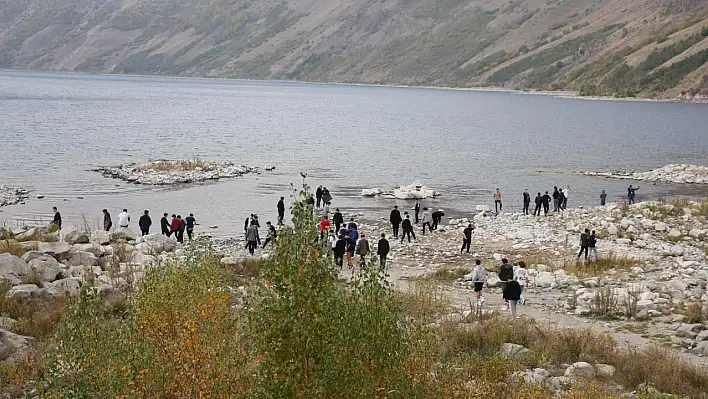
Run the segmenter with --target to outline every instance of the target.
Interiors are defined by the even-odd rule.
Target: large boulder
[[[564,375],[569,378],[578,378],[578,377],[590,379],[594,378],[596,374],[595,368],[590,364],[586,362],[576,362],[568,367],[565,372]]]
[[[85,231],[81,231],[77,229],[71,229],[63,234],[63,241],[68,243],[72,245],[77,244],[88,244],[90,241],[90,237],[89,233]]]
[[[119,228],[110,234],[110,242],[129,241],[133,241],[137,239],[137,234],[128,228]]]
[[[524,356],[529,353],[531,353],[529,349],[521,345],[512,343],[503,343],[502,346],[501,351],[504,356],[511,358],[519,358]]]
[[[39,259],[45,259],[48,255],[40,251],[36,251],[35,250],[31,251],[28,251],[20,258],[29,264],[32,260]]]
[[[12,287],[7,293],[7,298],[20,298],[24,299],[41,297],[44,295],[45,291],[36,285],[34,284],[23,284]]]
[[[43,242],[38,245],[38,251],[43,253],[52,256],[59,261],[68,259],[69,255],[70,245],[65,242]]]
[[[0,254],[0,281],[5,280],[9,281],[10,284],[15,285],[21,284],[23,279],[27,277],[31,273],[31,269],[24,260],[18,257],[7,253]]]
[[[105,250],[101,246],[94,242],[95,243],[85,244],[78,244],[73,246],[81,251],[86,252],[93,254],[96,257],[100,257],[104,256],[105,252]]]
[[[0,330],[0,363],[11,365],[18,363],[23,357],[36,348],[36,342],[34,338],[15,334],[5,330]]]
[[[106,245],[110,244],[110,235],[108,232],[104,231],[95,231],[91,233],[91,242],[100,245]]]
[[[99,264],[98,259],[93,253],[81,251],[73,252],[69,260],[69,265],[74,266],[96,266]]]
[[[15,236],[16,241],[38,241],[41,237],[41,233],[42,235],[41,229],[38,227],[33,227]]]
[[[80,280],[76,278],[65,278],[46,285],[46,292],[53,297],[68,296],[76,296],[80,293],[81,285]]]
[[[65,267],[61,264],[55,259],[51,257],[45,255],[45,258],[32,260],[27,264],[32,270],[33,272],[42,276],[44,281],[49,282],[62,278]]]
[[[554,284],[555,280],[555,277],[552,273],[548,272],[539,272],[535,279],[535,285],[540,288],[546,288],[550,287]]]

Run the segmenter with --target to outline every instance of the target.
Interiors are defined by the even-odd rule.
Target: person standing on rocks
[[[538,191],[537,196],[535,199],[535,207],[534,216],[540,216],[543,202],[543,196],[542,198],[540,191],[539,193]]]
[[[519,300],[521,305],[525,305],[524,289],[528,277],[528,273],[525,267],[526,267],[525,262],[519,260],[518,264],[518,268],[514,272],[514,280],[519,284],[520,288],[520,296]]]
[[[260,238],[258,232],[258,228],[255,223],[256,222],[252,221],[246,232],[247,247],[251,256],[253,256],[256,248],[260,243]]]
[[[589,244],[588,239],[590,235],[590,231],[589,229],[585,229],[583,233],[581,234],[580,239],[580,250],[577,256],[577,259],[580,259],[581,256],[584,252],[584,258],[587,262],[588,256],[588,248]]]
[[[569,196],[569,186],[566,186],[563,190],[563,200],[562,204],[563,210],[566,210]]]
[[[588,238],[588,248],[590,255],[590,256],[596,263],[598,260],[598,258],[596,246],[597,243],[596,232],[593,230]]]
[[[636,190],[639,190],[640,187],[638,185],[635,189],[631,184],[628,188],[627,192],[628,198],[628,204],[630,205],[635,203]]]
[[[387,256],[390,251],[390,245],[384,233],[382,233],[381,238],[378,242],[377,247],[377,253],[379,257],[379,265],[381,269],[386,269],[386,264]]]
[[[141,231],[141,236],[145,236],[149,234],[149,230],[152,223],[151,219],[149,215],[149,211],[145,210],[143,215],[139,218],[139,227]]]
[[[329,191],[326,187],[323,187],[322,192],[322,201],[324,204],[331,205],[331,202],[333,198]]]
[[[560,193],[557,186],[554,186],[554,191],[552,195],[554,207],[554,212],[559,212],[560,204]]]
[[[353,265],[352,261],[356,248],[356,239],[351,237],[350,235],[346,235],[345,237],[346,243],[346,248],[348,267],[349,269],[353,269]],[[356,231],[355,228],[354,231]]]
[[[423,207],[422,226],[422,234],[425,235],[425,229],[427,225],[429,232],[433,233],[432,232],[432,216],[430,212],[426,206],[424,209]]]
[[[601,206],[605,206],[606,205],[606,201],[607,195],[605,190],[602,190],[600,196],[600,204]]]
[[[323,194],[323,190],[321,185],[317,187],[316,194],[316,207],[319,208],[320,208]]]
[[[57,226],[58,230],[61,230],[62,224],[62,220],[61,215],[58,211],[57,207],[53,207],[52,209],[54,213],[54,217],[52,223],[53,224]]]
[[[516,321],[516,306],[521,296],[521,291],[520,284],[516,281],[512,280],[503,285],[503,296],[505,301],[506,301],[512,316],[512,320]]]
[[[472,236],[474,229],[473,225],[470,223],[463,231],[463,243],[460,251],[461,255],[465,249],[468,254],[469,254],[472,241]]]
[[[333,217],[333,222],[335,225],[335,231],[338,235],[339,233],[340,228],[344,223],[344,219],[342,214],[338,208],[334,212]]]
[[[366,257],[370,251],[370,246],[365,234],[362,234],[356,245],[355,250],[356,254],[360,256],[361,262],[361,267],[366,267]]]
[[[280,197],[280,199],[277,204],[278,216],[278,223],[279,225],[283,225],[284,221],[285,210],[284,197]]]
[[[528,189],[526,189],[523,194],[523,211],[524,215],[528,215],[529,213],[529,208],[531,200],[530,195],[528,192]]]
[[[103,223],[104,229],[106,232],[110,231],[110,230],[112,226],[112,222],[110,214],[107,209],[103,209],[103,214],[104,218]]]
[[[347,242],[348,237],[341,234],[335,244],[333,252],[334,252],[335,263],[341,268],[343,267],[343,259],[346,252]]]
[[[415,235],[413,230],[413,226],[411,222],[410,218],[407,212],[403,214],[405,215],[404,219],[402,223],[402,228],[403,233],[402,235],[401,242],[402,244],[407,236],[408,239],[409,244],[411,241],[411,234],[415,240]]]
[[[191,212],[188,217],[185,219],[186,223],[186,229],[189,241],[192,241],[193,239],[194,232],[194,228],[196,224],[196,220],[193,214]]]
[[[180,227],[180,223],[177,217],[177,215],[173,214],[172,213],[172,218],[170,228],[170,235],[174,235],[175,239],[179,240],[178,234],[179,232]]]
[[[493,197],[495,205],[495,213],[498,214],[502,209],[502,196],[499,188],[496,188],[495,193],[494,191]]]
[[[266,238],[263,244],[262,248],[265,249],[267,245],[271,242],[276,243],[277,241],[277,232],[275,228],[271,223],[272,222],[268,221],[266,223],[267,229],[268,229]]]
[[[544,210],[544,215],[547,216],[549,212],[549,210],[551,198],[548,193],[548,191],[547,190],[542,198],[543,201],[542,202]]]
[[[473,273],[473,279],[474,289],[476,296],[478,306],[482,306],[484,302],[484,299],[482,295],[482,291],[485,283],[487,279],[487,272],[481,264],[481,260],[477,259],[475,262],[475,267]]]
[[[329,229],[331,225],[331,224],[328,219],[323,217],[320,222],[320,240],[323,246],[325,243],[325,235]]]
[[[420,204],[419,200],[416,200],[415,206],[414,208],[415,224],[418,224],[420,220],[419,221]]]
[[[394,238],[398,238],[398,236],[400,224],[402,222],[402,218],[399,209],[398,211],[398,206],[394,206],[394,209],[391,211],[390,216],[390,222],[392,226],[393,234]]]
[[[184,234],[186,227],[186,223],[183,218],[179,215],[178,214],[177,219],[179,224],[178,237],[178,242],[183,243]]]
[[[499,270],[498,276],[501,282],[502,290],[505,291],[507,286],[509,282],[513,280],[514,274],[513,266],[508,263],[508,259],[502,258],[502,264]],[[504,298],[505,302],[505,306],[508,306],[508,302],[507,298]]]
[[[161,219],[161,229],[162,235],[169,237],[171,233],[170,230],[170,225],[167,218],[168,214],[169,213],[163,213],[163,217]]]
[[[563,189],[559,189],[559,208],[561,211],[565,211],[565,207],[564,205],[566,202],[566,198]]]
[[[350,221],[348,224],[347,228],[350,230],[357,230],[358,228],[357,224],[355,222],[353,216],[351,219],[350,217]]]
[[[442,218],[445,215],[443,210],[442,209],[438,209],[438,211],[432,213],[431,215],[433,219],[432,229],[437,231],[438,225],[442,223]]]
[[[119,227],[123,229],[128,229],[129,225],[131,219],[129,214],[128,213],[127,209],[123,209],[123,211],[118,215],[118,219]]]

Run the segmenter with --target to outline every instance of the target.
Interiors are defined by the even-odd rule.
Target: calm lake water
[[[708,157],[708,105],[572,100],[540,95],[429,89],[139,77],[91,76],[0,71],[0,150],[0,184],[26,187],[34,192],[26,204],[2,208],[0,220],[12,224],[49,219],[52,206],[58,206],[67,223],[78,223],[84,213],[91,223],[98,221],[102,208],[109,208],[114,216],[124,207],[137,217],[143,209],[149,209],[155,218],[163,212],[187,214],[193,212],[205,231],[207,225],[218,225],[217,235],[236,234],[246,216],[256,211],[265,220],[275,220],[277,198],[290,194],[290,184],[302,184],[300,172],[307,172],[309,185],[326,185],[335,197],[334,205],[348,211],[364,212],[368,218],[384,216],[395,201],[359,197],[362,188],[421,182],[445,194],[443,198],[426,202],[451,214],[470,215],[476,204],[490,203],[493,188],[501,187],[507,210],[520,208],[523,188],[534,192],[570,184],[570,206],[596,204],[602,188],[614,199],[623,198],[628,182],[578,176],[573,171],[627,169],[647,170],[671,163],[705,164]],[[161,159],[194,158],[228,160],[253,166],[277,165],[275,172],[186,187],[151,187],[126,184],[87,170],[98,166]],[[705,187],[640,183],[639,199],[670,195],[706,195]],[[398,202],[399,206],[412,209],[413,203]]]

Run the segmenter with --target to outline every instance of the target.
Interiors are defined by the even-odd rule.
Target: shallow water
[[[426,202],[451,214],[469,214],[476,204],[491,203],[492,189],[500,186],[507,210],[520,208],[523,188],[534,192],[570,184],[570,205],[595,204],[603,188],[614,201],[623,198],[629,182],[574,175],[573,171],[627,169],[647,170],[671,163],[705,164],[708,157],[708,105],[589,101],[509,93],[407,88],[138,77],[72,75],[0,71],[0,140],[4,162],[0,162],[0,184],[32,189],[34,196],[23,205],[2,208],[0,220],[12,224],[50,219],[51,206],[58,206],[67,223],[80,223],[82,213],[91,225],[96,224],[104,207],[115,216],[125,206],[136,216],[145,208],[156,218],[161,212],[195,214],[202,227],[218,224],[217,235],[240,233],[245,216],[255,211],[264,219],[275,219],[277,198],[290,194],[290,184],[301,185],[300,171],[306,172],[309,185],[327,185],[335,198],[333,206],[364,213],[370,217],[385,216],[395,201],[359,198],[360,189],[419,181],[445,194],[440,199]],[[234,161],[253,166],[277,165],[275,172],[212,183],[167,188],[131,185],[87,171],[98,166],[165,158],[176,159],[192,157]],[[706,195],[707,187],[639,183],[638,200],[665,195]],[[400,207],[411,208],[414,204],[399,200]]]

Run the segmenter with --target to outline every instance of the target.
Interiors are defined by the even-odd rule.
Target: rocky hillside
[[[666,97],[708,95],[708,1],[701,0],[213,0],[0,0],[0,68],[116,73],[374,83],[467,87],[478,86],[499,86],[522,89],[576,89],[587,95],[605,95]]]

